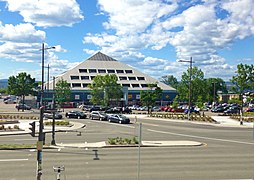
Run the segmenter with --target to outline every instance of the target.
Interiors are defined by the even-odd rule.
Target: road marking
[[[0,159],[0,162],[10,162],[23,161],[28,161],[28,159]]]
[[[34,141],[34,139],[14,139],[14,141]]]
[[[141,124],[152,126],[158,127],[160,125],[148,123],[143,123]]]
[[[190,137],[202,139],[204,139],[218,141],[226,142],[235,143],[249,145],[254,145],[254,143],[239,141],[234,140],[230,140],[224,139],[214,138],[199,136],[184,134],[174,133],[170,132],[160,131],[149,129],[147,129],[148,131],[160,133],[167,134],[175,135],[179,136]]]

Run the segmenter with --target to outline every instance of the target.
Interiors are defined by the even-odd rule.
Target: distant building
[[[163,97],[157,103],[163,104],[167,104],[173,100],[177,93],[175,89],[137,70],[130,66],[120,62],[100,52],[99,52],[92,56],[75,67],[60,75],[56,78],[56,82],[60,79],[66,80],[69,84],[71,88],[72,92],[72,102],[83,103],[87,104],[91,98],[89,90],[88,85],[92,83],[94,77],[98,75],[115,74],[118,78],[118,82],[123,88],[124,96],[122,100],[125,105],[130,104],[140,104],[140,92],[144,90],[148,90],[148,84],[157,83],[159,87],[163,90]],[[49,86],[49,93],[50,94],[46,95],[47,91],[45,91],[45,96],[52,97],[53,82],[50,80],[49,85],[45,82],[45,87]]]

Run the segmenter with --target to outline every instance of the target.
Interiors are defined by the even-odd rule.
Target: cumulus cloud
[[[178,1],[166,1],[158,0],[148,1],[144,0],[136,1],[113,0],[109,2],[105,0],[98,0],[98,6],[101,12],[107,15],[108,19],[104,22],[105,32],[98,34],[87,34],[84,38],[84,43],[90,43],[96,45],[96,48],[102,50],[110,55],[114,54],[120,57],[122,61],[129,62],[135,66],[134,64],[142,64],[147,70],[148,74],[155,76],[159,76],[170,73],[177,76],[183,71],[188,68],[188,64],[180,63],[172,63],[177,59],[188,59],[192,56],[196,65],[204,71],[207,76],[214,77],[224,77],[228,79],[233,73],[233,65],[229,65],[229,61],[221,57],[218,50],[226,49],[238,40],[254,35],[254,0],[224,0],[226,1],[206,0],[201,1],[197,0],[187,1],[182,0]],[[141,51],[150,50],[155,50],[159,51],[168,46],[173,46],[176,53],[176,59],[165,62],[144,53],[135,59],[134,55]],[[155,67],[160,70],[154,71]],[[154,65],[158,62],[158,66]]]
[[[20,1],[12,0],[1,0],[6,2],[8,10],[12,12],[19,12],[19,14],[23,17],[25,22],[32,23],[36,25],[37,26],[45,27],[62,26],[71,26],[76,23],[81,21],[85,18],[84,17],[81,12],[79,5],[76,1],[77,0],[63,0],[59,1],[43,0],[24,0]]]

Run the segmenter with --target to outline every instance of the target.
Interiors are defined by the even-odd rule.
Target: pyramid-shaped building
[[[140,99],[140,91],[148,89],[148,84],[157,83],[159,87],[163,90],[163,96],[161,101],[165,102],[163,104],[167,103],[173,99],[176,95],[176,90],[173,88],[145,74],[126,64],[120,62],[100,52],[98,52],[86,60],[82,62],[73,68],[58,76],[56,80],[61,79],[66,80],[69,84],[72,90],[72,101],[77,102],[88,103],[91,97],[89,91],[88,85],[92,83],[94,77],[98,75],[115,74],[118,78],[118,82],[123,88],[124,94],[125,94],[124,98],[125,104],[135,104],[139,103]],[[52,80],[49,85],[49,89],[52,89],[53,85]]]

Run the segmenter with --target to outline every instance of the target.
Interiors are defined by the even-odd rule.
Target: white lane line
[[[14,141],[34,141],[34,139],[14,139]]]
[[[28,159],[0,159],[0,162],[10,162],[23,161],[28,161]]]
[[[218,141],[227,142],[234,143],[243,144],[250,145],[254,145],[254,143],[239,141],[234,140],[230,140],[224,139],[214,138],[199,136],[190,135],[184,134],[174,133],[170,132],[160,131],[149,129],[147,129],[148,131],[160,133],[167,134],[175,135],[179,136],[190,137],[202,139],[204,139]]]
[[[143,123],[141,124],[152,126],[158,127],[160,125],[148,123]]]

